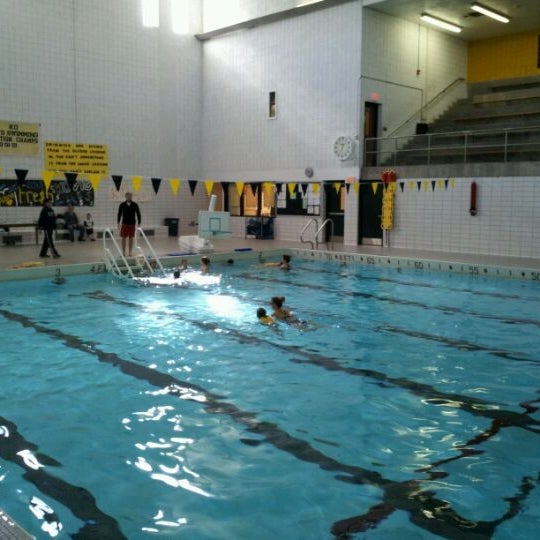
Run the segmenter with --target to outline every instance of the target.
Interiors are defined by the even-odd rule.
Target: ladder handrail
[[[147,237],[142,228],[138,227],[136,231],[144,240],[149,251],[152,256],[153,260],[154,260],[163,274],[165,272],[164,268],[153,247],[149,241]],[[140,251],[148,268],[151,272],[153,270],[149,263],[147,258],[140,247],[136,241],[136,246],[138,251]]]
[[[123,275],[117,263],[117,259],[119,257],[122,261],[125,266],[128,270],[130,277],[135,277],[131,269],[131,268],[110,228],[106,228],[103,232],[103,246],[106,260],[116,275]],[[112,241],[112,243],[116,250],[117,257],[113,255],[107,245],[107,240],[108,236]]]
[[[315,227],[318,228],[318,221],[316,218],[312,217],[307,222],[302,230],[300,234],[300,242],[303,243],[309,243],[311,244],[311,248],[313,251],[314,247],[314,242],[310,240],[304,240],[303,235],[304,233],[307,229],[312,223],[315,223]]]
[[[330,236],[331,240],[331,246],[332,252],[334,249],[334,243],[333,239],[334,233],[334,223],[332,219],[327,217],[318,229],[315,236],[316,248],[317,250],[318,248],[319,241],[318,239],[319,233],[322,232],[326,225],[330,224],[331,226]]]

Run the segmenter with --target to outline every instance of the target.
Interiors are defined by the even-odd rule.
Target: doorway
[[[325,232],[325,240],[330,241],[343,242],[344,232],[345,198],[345,186],[344,181],[333,181],[330,183],[324,183],[326,207],[326,218],[332,219],[333,225],[333,237],[331,237],[331,227],[327,225]]]
[[[382,203],[383,189],[382,185],[378,183],[366,182],[360,182],[359,197],[359,217],[358,221],[359,227],[358,236],[359,240],[359,244],[370,245],[382,245],[383,232],[381,226]],[[372,185],[374,185],[378,188],[375,191]]]
[[[377,166],[377,140],[367,141],[366,143],[365,139],[379,136],[379,110],[380,104],[366,101],[365,103],[364,118],[364,150],[365,148],[364,162],[366,166]]]

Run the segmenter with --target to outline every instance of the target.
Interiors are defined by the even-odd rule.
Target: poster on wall
[[[81,174],[97,174],[108,175],[109,166],[108,163],[108,149],[107,145],[97,144],[87,144],[63,142],[45,142],[44,151],[44,166],[46,170],[65,172],[71,172]]]
[[[25,123],[10,121],[6,121],[0,120],[0,155],[37,155],[39,152],[39,138],[40,124],[34,123]]]
[[[53,200],[53,206],[65,206],[69,205],[80,206],[94,206],[94,190],[90,181],[83,180],[79,180],[70,186],[67,180],[53,180],[50,185],[47,192],[43,180],[33,179],[28,179],[21,183],[17,180],[0,180],[0,207],[17,207],[42,206],[46,198]]]

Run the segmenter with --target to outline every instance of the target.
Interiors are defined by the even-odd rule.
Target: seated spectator
[[[95,241],[96,237],[94,229],[94,222],[90,213],[87,213],[86,218],[84,222],[84,225],[87,237],[89,237],[91,241]]]
[[[84,241],[85,227],[80,223],[77,215],[74,211],[74,207],[71,205],[69,205],[67,210],[62,216],[64,220],[66,229],[69,231],[69,238],[72,243],[74,240],[74,234],[75,230],[79,231],[79,241]]]

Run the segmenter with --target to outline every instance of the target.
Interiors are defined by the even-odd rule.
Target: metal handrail
[[[326,226],[326,225],[330,224],[331,226],[330,236],[331,240],[331,249],[333,252],[334,248],[334,242],[333,238],[334,234],[334,223],[332,219],[327,217],[318,229],[316,233],[315,238],[316,249],[318,249],[319,240],[318,239],[319,234],[323,231]]]
[[[465,79],[461,77],[458,77],[439,92],[424,105],[423,105],[408,118],[403,122],[389,134],[386,138],[391,137],[402,128],[409,123],[419,116],[422,122],[425,118],[425,114],[426,110],[444,95],[450,91],[453,87],[459,83],[464,83]]]
[[[143,229],[139,227],[136,231],[142,238],[145,242],[146,246],[157,266],[163,274],[165,272],[164,268],[153,247],[145,234]],[[146,264],[149,271],[153,270],[146,256],[143,251],[136,241],[136,248],[141,254]],[[136,238],[137,241],[137,235]]]
[[[128,262],[123,253],[111,229],[109,227],[103,231],[103,245],[106,265],[108,270],[113,272],[116,276],[121,276],[123,275],[117,262],[118,258],[122,261],[125,267],[126,267],[131,278],[135,277]],[[118,256],[113,255],[107,244],[107,238],[110,238]]]
[[[304,240],[303,236],[309,226],[313,223],[315,223],[315,227],[318,228],[318,220],[315,218],[310,218],[302,230],[300,234],[300,242],[303,243],[309,243],[311,244],[311,248],[313,251],[314,247],[314,242],[310,240]]]
[[[364,167],[373,162],[368,158],[375,154],[380,164],[390,166],[405,165],[409,163],[398,163],[398,157],[410,155],[414,153],[416,158],[424,157],[424,162],[415,164],[431,164],[434,153],[444,154],[463,155],[463,161],[468,164],[475,151],[501,152],[501,162],[507,162],[512,152],[540,152],[540,126],[504,128],[498,128],[427,133],[422,135],[378,138],[365,138]],[[501,137],[501,142],[473,142],[482,136],[487,137]],[[525,134],[530,141],[518,142],[512,142],[512,135]],[[455,139],[444,144],[436,144],[437,139]],[[377,150],[372,151],[367,149],[370,144]],[[385,150],[384,146],[390,149]]]

